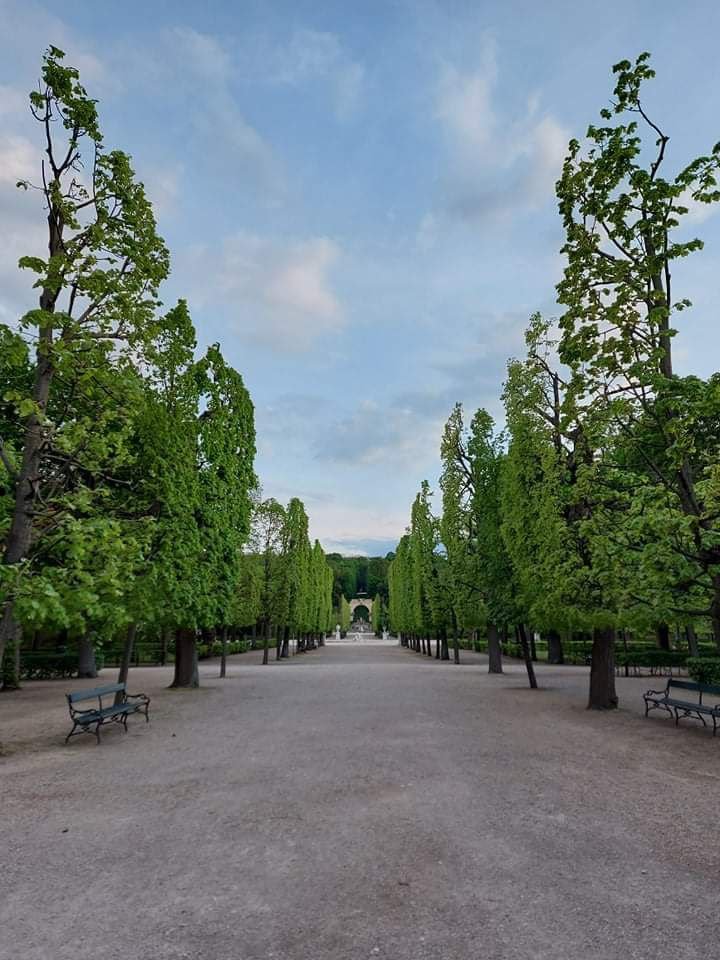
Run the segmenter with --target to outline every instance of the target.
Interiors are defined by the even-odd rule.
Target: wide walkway
[[[130,686],[154,695],[152,724],[130,720],[130,733],[110,729],[99,748],[89,736],[61,747],[66,724],[62,692],[69,684],[31,684],[23,693],[0,699],[0,726],[7,754],[0,762],[0,804],[3,832],[0,878],[0,957],[4,960],[113,960],[119,958],[234,960],[510,960],[625,960],[663,956],[692,960],[712,953],[719,940],[717,812],[720,783],[720,742],[688,723],[678,731],[668,721],[641,719],[639,697],[648,680],[619,681],[624,709],[610,716],[584,710],[587,678],[584,668],[539,668],[542,691],[530,692],[518,667],[504,677],[489,677],[479,656],[460,667],[428,660],[399,648],[335,646],[264,668],[250,656],[233,659],[229,679],[215,680],[216,664],[202,665],[203,687],[195,692],[168,692],[169,670],[136,670]],[[40,721],[23,728],[17,717],[35,704]]]

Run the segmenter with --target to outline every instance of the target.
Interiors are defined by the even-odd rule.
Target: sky
[[[14,189],[16,180],[38,170],[40,140],[27,112],[27,92],[37,84],[42,51],[51,43],[63,49],[99,106],[106,146],[130,152],[172,254],[172,276],[161,292],[165,305],[187,298],[202,347],[220,341],[225,357],[241,372],[255,402],[258,451],[256,466],[266,497],[304,499],[312,533],[328,551],[382,555],[394,547],[408,521],[410,505],[423,477],[437,481],[441,429],[455,402],[502,417],[501,390],[507,359],[522,354],[524,327],[533,311],[556,317],[555,284],[560,280],[562,232],[553,190],[570,137],[581,137],[612,94],[611,64],[649,49],[658,75],[646,92],[646,107],[670,136],[669,169],[676,169],[720,140],[719,3],[657,0],[455,2],[279,0],[124,0],[123,4],[69,0],[60,5],[0,0],[0,321],[10,322],[34,304],[29,278],[16,270],[18,256],[41,251],[43,216],[36,197]],[[693,299],[674,348],[678,372],[708,375],[719,367],[714,305],[720,292],[720,219],[705,207],[692,215],[706,249],[675,270],[675,293]]]

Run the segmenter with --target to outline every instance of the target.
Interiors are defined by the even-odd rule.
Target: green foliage
[[[687,658],[687,667],[690,677],[697,682],[703,684],[720,686],[720,657],[709,658],[697,657],[697,658]]]
[[[340,599],[340,604],[338,612],[338,621],[342,632],[345,633],[350,627],[352,619],[351,611],[349,602],[343,594]]]
[[[39,124],[46,157],[44,170],[37,173],[47,210],[49,257],[21,257],[19,267],[31,278],[39,303],[21,318],[19,333],[0,324],[0,374],[5,388],[0,403],[0,529],[6,545],[0,576],[0,595],[5,611],[0,629],[0,660],[5,640],[13,643],[18,629],[115,638],[132,623],[162,630],[205,631],[270,622],[300,634],[323,635],[332,620],[332,575],[319,544],[309,546],[305,510],[298,499],[286,511],[273,501],[258,502],[254,470],[255,438],[253,406],[240,374],[227,364],[217,344],[197,359],[195,330],[184,300],[160,314],[158,288],[169,272],[169,254],[156,229],[152,208],[126,154],[104,148],[97,107],[58,48],[50,47],[43,61],[41,85],[30,97],[32,114]],[[31,171],[20,184],[31,198]],[[32,357],[25,344],[36,343]]]

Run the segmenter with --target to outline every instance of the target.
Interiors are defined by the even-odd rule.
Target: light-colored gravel
[[[232,659],[228,679],[216,680],[217,664],[201,664],[203,688],[193,692],[168,691],[169,669],[133,670],[130,687],[153,696],[152,724],[131,717],[128,734],[108,729],[99,748],[89,736],[61,745],[68,726],[63,692],[95,681],[33,683],[20,693],[0,696],[0,804],[3,832],[0,878],[0,957],[4,960],[112,960],[119,958],[234,960],[533,960],[625,960],[666,956],[686,960],[713,955],[720,940],[717,900],[720,741],[688,721],[678,731],[669,720],[642,718],[641,695],[649,680],[618,680],[623,709],[610,715],[585,711],[586,669],[539,667],[540,692],[526,690],[521,666],[501,677],[488,677],[482,657],[464,655],[465,665],[440,664],[399,648],[336,646],[263,668],[254,654]]]

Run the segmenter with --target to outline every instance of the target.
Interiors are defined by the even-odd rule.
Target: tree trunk
[[[45,437],[44,417],[53,375],[52,354],[53,330],[51,324],[45,324],[40,331],[32,396],[37,408],[25,421],[22,463],[15,479],[14,504],[12,518],[6,535],[3,562],[9,565],[17,564],[27,557],[32,539],[32,513],[39,484],[39,473],[42,449]],[[4,604],[2,620],[0,620],[0,665],[3,661],[5,645],[19,636],[19,626],[14,616],[14,603],[11,599]],[[50,256],[59,249],[61,241],[60,235],[62,218],[58,217],[55,227],[51,221]],[[48,312],[53,312],[57,293],[49,290],[43,290],[40,299],[40,308]]]
[[[526,667],[528,678],[530,689],[537,689],[537,681],[533,664],[527,630],[524,624],[518,624],[518,635]]]
[[[226,678],[228,635],[228,627],[224,625],[221,629],[221,645],[222,643],[221,651],[220,678]]]
[[[21,641],[19,635],[16,634],[5,646],[4,656],[0,664],[0,690],[3,692],[11,692],[21,689],[20,676],[20,653]]]
[[[194,629],[182,628],[176,631],[175,640],[175,663],[174,678],[170,688],[199,688],[199,677],[196,638]]]
[[[699,657],[699,648],[694,626],[690,624],[686,626],[685,630],[689,654],[692,657]]]
[[[615,688],[614,648],[615,644],[615,630],[611,628],[596,628],[593,632],[593,637],[588,708],[605,710],[618,708],[618,699]]]
[[[272,626],[268,618],[265,627],[263,645],[263,658],[262,662],[266,666],[269,662],[269,649]]]
[[[558,632],[554,630],[550,630],[547,635],[548,659],[548,664],[564,664],[564,657],[561,637]]]
[[[441,654],[441,659],[444,661],[449,661],[450,657],[449,653],[449,649],[447,640],[447,636],[444,634],[442,635]]]
[[[289,627],[285,626],[283,633],[283,637],[281,655],[282,658],[289,658],[290,654],[289,647]]]
[[[92,640],[88,634],[79,639],[78,644],[78,677],[85,678],[97,678],[98,674],[96,664],[94,646]]]
[[[714,641],[719,653],[720,651],[720,574],[712,576],[712,584],[713,590],[711,606],[711,622]]]
[[[532,628],[527,628],[527,634],[529,641],[531,659],[534,663],[538,661],[535,636],[535,632]]]
[[[454,664],[459,665],[460,663],[460,646],[457,624],[454,629],[453,642],[453,656]]]
[[[670,632],[669,625],[665,623],[661,623],[657,625],[656,632],[657,644],[660,649],[668,651],[670,648]]]
[[[489,662],[488,667],[488,672],[494,674],[499,674],[503,673],[502,657],[502,648],[498,631],[494,623],[488,622],[487,629],[488,653]]]
[[[129,674],[129,669],[132,659],[137,630],[137,623],[131,623],[127,629],[118,675],[117,683],[127,683]],[[123,693],[117,692],[115,698],[115,705],[120,704],[124,698]]]

